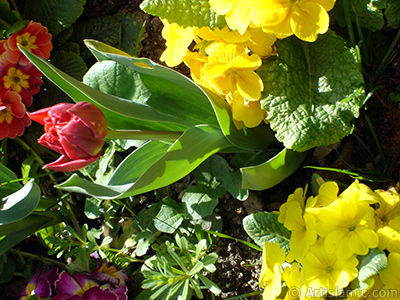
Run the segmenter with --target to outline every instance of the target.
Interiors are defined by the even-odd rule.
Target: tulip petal
[[[96,156],[89,157],[85,159],[80,159],[72,160],[67,157],[68,156],[62,155],[55,161],[44,166],[43,168],[61,172],[70,172],[78,170],[85,167],[94,162],[100,157],[101,153],[101,152]]]

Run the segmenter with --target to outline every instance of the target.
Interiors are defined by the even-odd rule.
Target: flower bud
[[[63,172],[75,171],[84,167],[95,161],[100,157],[102,148],[107,132],[107,121],[101,110],[96,106],[87,102],[80,102],[76,104],[62,103],[27,114],[33,120],[44,125],[45,133],[39,138],[38,143],[60,154],[60,158],[53,162],[42,167],[53,170]]]

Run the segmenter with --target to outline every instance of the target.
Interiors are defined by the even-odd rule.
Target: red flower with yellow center
[[[0,99],[0,140],[4,139],[5,137],[14,138],[23,134],[26,126],[28,126],[32,123],[27,115],[25,106],[22,102],[21,96],[17,93],[12,91],[7,91]]]
[[[44,59],[48,59],[50,55],[52,48],[51,40],[52,36],[48,32],[47,28],[43,26],[39,23],[31,21],[27,26],[27,27],[15,33],[10,36],[5,44],[6,51],[3,55],[6,59],[12,63],[18,63],[22,65],[26,65],[29,64],[29,60],[25,57],[19,49],[18,44],[23,47],[30,52]]]
[[[32,104],[32,96],[38,93],[43,82],[40,78],[42,74],[34,65],[30,64],[26,66],[22,66],[17,64],[13,64],[9,62],[5,59],[0,59],[0,97],[8,91],[13,91],[18,93],[22,97],[22,101],[25,106],[28,107]]]

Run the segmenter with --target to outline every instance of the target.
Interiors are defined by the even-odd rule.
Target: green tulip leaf
[[[191,80],[185,76],[173,70],[157,64],[146,58],[134,58],[117,49],[100,42],[92,40],[85,40],[86,44],[99,61],[108,60],[112,60],[133,69],[139,73],[142,81],[152,94],[152,96],[146,103],[154,108],[186,120],[190,121],[191,125],[206,124],[221,128],[225,136],[231,143],[237,147],[248,150],[259,150],[264,148],[276,141],[271,130],[266,126],[258,126],[257,128],[238,130],[235,126],[232,117],[231,110],[228,104],[214,93],[202,89]]]
[[[20,183],[16,174],[2,164],[0,164],[0,187],[1,185],[0,192],[0,198],[3,198],[19,190],[22,186]]]
[[[144,0],[140,6],[141,9],[147,13],[157,16],[163,19],[167,19],[171,23],[176,23],[182,27],[195,26],[200,28],[203,27],[209,27],[211,28],[218,27],[222,29],[226,24],[224,16],[219,15],[212,10],[208,0]]]
[[[353,128],[353,119],[359,117],[359,110],[365,101],[364,84],[360,62],[356,50],[347,46],[347,41],[330,32],[320,36],[316,42],[312,43],[303,42],[295,37],[279,40],[276,44],[279,55],[268,58],[257,72],[265,83],[261,101],[263,109],[268,112],[267,117],[271,127],[276,133],[276,137],[287,148],[302,152],[317,146],[333,144],[351,133]]]
[[[246,188],[254,190],[262,190],[270,188],[280,183],[293,173],[301,164],[307,156],[307,152],[296,152],[289,149],[283,149],[282,151],[264,163],[254,166],[241,168],[242,176],[242,188]]]
[[[278,222],[278,218],[279,214],[273,213],[268,213],[261,212],[253,214],[246,216],[243,220],[243,226],[248,235],[261,247],[263,248],[266,241],[273,243],[279,243],[280,245],[285,251],[287,254],[289,251],[289,242],[291,233],[282,224]]]
[[[10,223],[4,225],[0,225],[0,237],[1,241],[0,246],[0,256],[4,254],[9,249],[36,232],[43,228],[57,224],[65,221],[66,217],[57,211],[46,211],[44,212],[34,212],[28,216],[18,221]]]
[[[182,130],[186,124],[185,120],[180,119],[174,116],[165,114],[152,108],[152,107],[110,95],[105,94],[82,83],[54,67],[48,62],[22,48],[21,50],[33,64],[55,84],[67,94],[76,102],[82,101],[86,101],[97,105],[101,108],[107,119],[109,127],[115,129],[136,129],[137,121],[131,120],[133,119],[160,122],[169,122],[183,125],[175,129]]]
[[[19,190],[7,196],[2,198],[0,209],[0,225],[2,225],[20,220],[32,213],[37,206],[41,198],[40,188],[35,184],[33,178],[23,187]]]
[[[75,175],[71,176],[67,181],[57,186],[61,189],[91,195],[102,199],[119,198],[136,195],[155,190],[173,183],[181,179],[192,171],[206,159],[213,154],[224,149],[232,149],[232,145],[226,139],[220,130],[210,126],[204,125],[199,125],[185,131],[180,138],[175,141],[172,145],[163,144],[162,142],[151,142],[139,148],[124,160],[114,172],[107,185],[100,185],[85,180]]]
[[[62,31],[70,27],[79,18],[83,11],[86,0],[77,0],[73,1],[65,0],[27,0],[25,3],[25,7],[24,11],[25,19],[35,20],[36,22],[40,22],[42,25],[47,27],[49,31],[52,35],[56,35]]]

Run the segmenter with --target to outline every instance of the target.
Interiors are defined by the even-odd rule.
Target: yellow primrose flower
[[[234,30],[238,30],[239,33],[242,34],[245,32],[250,23],[250,17],[251,9],[249,5],[247,0],[210,0],[209,3],[212,9],[217,13],[221,15],[225,15],[225,19],[230,29]]]
[[[167,66],[172,67],[179,65],[183,60],[184,56],[186,55],[187,49],[194,39],[194,31],[196,27],[188,27],[184,28],[180,26],[175,23],[170,24],[167,20],[161,19],[164,25],[164,27],[162,31],[162,35],[166,42],[167,47],[160,57],[160,61],[165,62]]]
[[[379,248],[383,250],[386,249],[390,251],[400,252],[400,195],[393,189],[388,191],[379,190],[375,191],[378,201],[378,208],[375,209],[376,231],[378,235],[379,239]]]
[[[227,102],[231,104],[232,108],[232,115],[233,119],[244,124],[248,128],[252,128],[258,126],[266,117],[266,113],[261,107],[260,101],[247,101],[237,92],[227,95]],[[241,127],[237,129],[241,129]]]
[[[262,263],[261,272],[259,280],[259,286],[264,288],[263,296],[263,300],[274,300],[281,292],[281,266],[285,261],[285,251],[280,247],[279,243],[273,243],[265,242],[262,257]]]
[[[287,267],[283,270],[282,277],[288,288],[288,290],[283,300],[304,300],[307,292],[307,287],[305,283],[304,276],[304,271],[300,267],[298,263],[294,263],[289,267]]]
[[[314,216],[309,213],[305,213],[298,202],[292,201],[287,204],[286,218],[284,224],[287,229],[291,231],[290,244],[290,251],[287,257],[287,261],[290,262],[294,260],[301,262],[303,258],[309,250],[309,247],[315,243],[317,239],[316,226],[316,221]]]
[[[247,31],[250,35],[250,38],[246,42],[246,46],[254,53],[259,55],[260,56],[265,58],[271,56],[274,52],[275,51],[274,44],[276,40],[276,35],[272,33],[268,33],[264,32],[261,28],[251,28],[249,27]]]
[[[261,66],[262,62],[259,56],[255,54],[248,55],[244,46],[235,44],[228,44],[221,42],[217,42],[208,47],[206,51],[209,56],[209,62],[204,65],[204,77],[215,89],[219,93],[225,95],[238,91],[242,97],[249,101],[255,101],[260,99],[263,88],[263,83],[261,79],[254,71]]]
[[[392,252],[388,256],[388,262],[387,266],[379,275],[384,285],[382,289],[379,292],[379,300],[389,300],[400,299],[400,254]]]
[[[265,31],[275,33],[278,38],[284,38],[294,34],[300,39],[305,41],[312,42],[316,40],[318,34],[323,34],[328,30],[329,24],[329,16],[327,12],[333,8],[336,0],[254,0],[248,2],[252,9],[251,14],[251,20],[255,26],[260,27]]]
[[[307,186],[304,190],[304,192],[302,188],[297,188],[294,193],[289,195],[287,201],[280,206],[280,211],[278,219],[279,222],[283,224],[284,223],[286,219],[286,215],[288,204],[288,203],[293,202],[297,202],[299,203],[302,210],[306,209],[305,208],[305,202],[307,190]]]
[[[304,273],[305,282],[309,287],[307,293],[314,297],[321,297],[328,293],[333,296],[337,296],[341,294],[342,290],[354,279],[358,276],[358,271],[356,267],[358,264],[358,260],[354,255],[346,258],[336,256],[335,253],[329,253],[325,250],[324,243],[324,239],[320,238],[317,243],[310,247],[309,251],[304,258],[302,262]]]
[[[363,255],[367,254],[370,248],[374,248],[378,246],[378,237],[374,230],[375,226],[374,211],[366,201],[358,201],[360,197],[348,195],[345,199],[339,198],[326,207],[321,209],[318,215],[317,232],[321,237],[325,237],[325,249],[331,253],[336,253],[339,258],[347,258],[353,255],[354,253]]]

